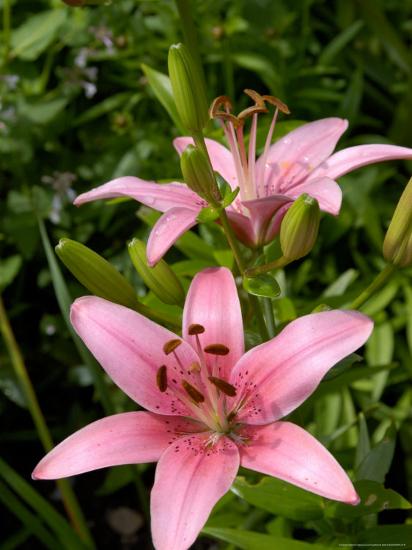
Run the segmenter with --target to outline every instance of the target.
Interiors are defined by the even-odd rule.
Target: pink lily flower
[[[196,275],[189,290],[184,310],[182,338],[133,311],[100,298],[87,296],[74,301],[71,312],[71,321],[76,331],[111,378],[125,393],[149,411],[121,413],[95,421],[67,438],[42,459],[33,472],[33,479],[56,479],[110,466],[158,461],[151,499],[152,534],[156,550],[185,550],[193,543],[217,501],[229,490],[240,465],[284,480],[330,499],[357,505],[359,498],[348,476],[330,453],[304,429],[287,421],[278,421],[300,405],[316,388],[324,375],[334,364],[364,344],[372,331],[372,322],[365,315],[352,311],[331,311],[307,315],[290,323],[277,337],[244,353],[242,317],[236,287],[231,272],[225,268],[210,268]]]
[[[230,120],[223,125],[230,150],[214,140],[207,139],[206,144],[213,167],[233,188],[240,187],[240,193],[233,203],[226,209],[229,219],[239,239],[248,246],[257,247],[270,242],[279,232],[282,219],[287,209],[303,192],[317,199],[322,210],[333,215],[338,215],[342,198],[341,190],[335,180],[341,176],[365,165],[395,159],[412,159],[412,148],[380,144],[354,146],[332,154],[339,139],[348,126],[348,121],[338,118],[328,118],[305,124],[289,133],[274,144],[270,146],[277,116],[276,109],[266,141],[262,156],[255,160],[256,143],[257,113],[253,114],[248,154],[243,139],[243,128],[235,128]],[[200,210],[207,205],[204,200],[184,185],[176,182],[160,185],[131,176],[118,178],[78,196],[73,204],[79,205],[95,200],[127,196],[164,213],[153,228],[148,241],[147,254],[149,264],[154,266],[183,233],[195,225]],[[188,137],[181,137],[174,140],[174,145],[180,155],[192,140]]]

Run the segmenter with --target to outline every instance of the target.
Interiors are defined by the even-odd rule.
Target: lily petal
[[[307,432],[298,426],[288,422],[276,422],[265,426],[247,427],[246,432],[249,439],[248,445],[240,446],[241,465],[247,468],[276,477],[327,498],[355,505],[359,502],[359,498],[347,474],[326,448]]]
[[[249,211],[252,225],[256,241],[259,244],[266,242],[266,234],[270,223],[273,217],[282,207],[291,202],[291,198],[285,195],[278,194],[262,198],[250,200],[242,201],[242,205],[246,207]]]
[[[202,207],[199,207],[195,210],[191,208],[180,207],[176,207],[170,209],[158,219],[151,231],[147,244],[147,259],[150,266],[155,265],[176,241],[180,236],[192,227],[197,224],[197,217]]]
[[[180,206],[196,209],[200,199],[197,195],[183,184],[177,182],[165,184],[160,184],[143,180],[139,178],[130,176],[115,179],[78,196],[74,202],[76,206],[99,199],[109,199],[119,197],[129,197],[150,207],[163,212],[173,207]]]
[[[372,332],[373,324],[369,318],[357,312],[337,310],[306,315],[292,322],[275,338],[252,349],[242,357],[232,372],[231,383],[236,386],[239,401],[246,397],[246,403],[239,413],[239,419],[249,424],[265,424],[283,417],[295,409],[308,397],[312,394],[328,370],[339,361],[363,345]]]
[[[210,374],[217,366],[218,372],[213,376],[221,376],[225,378],[229,375],[230,371],[244,353],[243,325],[240,304],[234,279],[230,271],[226,267],[206,269],[196,275],[191,284],[185,303],[183,315],[183,337],[197,350],[199,341],[200,347],[199,356],[205,347],[212,344],[222,344],[230,350],[226,356],[217,356],[206,353],[204,355]],[[204,326],[205,331],[197,336],[189,335],[189,327],[196,324]]]
[[[151,495],[152,538],[156,550],[185,550],[191,546],[207,520],[214,505],[229,489],[236,475],[239,465],[239,453],[234,443],[223,436],[213,448],[207,448],[205,438],[201,436],[190,436],[174,442],[161,457],[157,466],[154,486]]]
[[[173,439],[176,439],[175,431],[181,430],[182,426],[186,427],[187,421],[176,417],[156,415],[145,412],[129,412],[114,415],[96,421],[79,430],[60,443],[39,462],[32,474],[33,479],[58,479],[110,466],[151,462],[157,461]]]
[[[136,312],[98,297],[86,296],[76,300],[71,309],[71,322],[77,333],[114,382],[130,397],[144,407],[155,413],[187,416],[189,411],[176,397],[176,392],[179,393],[182,376],[180,363],[184,365],[190,365],[199,360],[195,352],[186,342],[182,341],[180,346],[176,349],[176,353],[165,354],[163,347],[167,342],[178,338],[175,334],[151,321]],[[175,388],[175,396],[170,392],[161,392],[157,384],[157,372],[162,365],[167,365],[169,383]]]
[[[262,163],[266,161],[265,177],[262,183],[262,193],[268,195],[281,192],[287,194],[289,188],[303,179],[332,153],[339,139],[347,128],[348,124],[347,120],[336,118],[325,118],[301,126],[286,135],[273,145],[271,147],[266,158],[260,157],[257,162],[256,173],[262,173],[263,168]]]
[[[324,175],[330,178],[335,179],[348,173],[358,168],[374,163],[391,160],[408,159],[412,159],[412,149],[400,146],[381,144],[369,144],[350,147],[337,152],[320,165],[313,173],[310,178]]]
[[[214,140],[206,138],[205,140],[207,149],[213,169],[217,172],[228,182],[232,189],[236,188],[238,185],[238,179],[232,154],[225,146]],[[189,144],[194,144],[193,139],[189,137],[178,137],[173,142],[175,148],[180,156]]]
[[[259,244],[258,240],[258,236],[254,232],[254,228],[251,222],[250,218],[240,213],[229,207],[226,211],[228,217],[231,225],[238,239],[246,245],[252,248]]]
[[[298,198],[301,194],[306,193],[318,200],[320,209],[333,215],[338,215],[339,213],[342,201],[342,193],[341,189],[337,183],[328,177],[324,177],[316,179],[311,179],[289,190],[288,195],[293,198]]]

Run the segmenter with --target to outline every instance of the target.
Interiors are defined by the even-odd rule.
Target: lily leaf
[[[233,492],[251,504],[274,514],[284,517],[296,520],[310,520],[322,518],[324,513],[324,500],[319,496],[306,491],[279,479],[271,477],[264,477],[256,484],[251,484],[243,477],[238,477],[235,481],[232,487]]]
[[[280,295],[281,291],[279,285],[274,277],[268,274],[264,274],[254,277],[243,277],[243,286],[246,291],[250,294],[261,297],[265,297],[274,298]]]
[[[412,505],[402,496],[393,490],[385,488],[382,484],[375,481],[363,480],[355,482],[354,485],[362,501],[356,506],[340,503],[328,503],[325,512],[326,516],[337,518],[354,518],[377,513],[389,509],[411,509]]]

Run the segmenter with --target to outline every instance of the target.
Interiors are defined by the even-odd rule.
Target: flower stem
[[[284,256],[279,258],[267,264],[266,264],[252,268],[246,270],[245,275],[249,277],[255,277],[261,274],[267,273],[272,270],[281,268],[290,263]]]
[[[245,271],[245,265],[239,245],[234,232],[230,224],[225,210],[223,208],[218,218],[221,224],[227,240],[234,256],[238,269],[243,278]],[[254,312],[257,320],[262,337],[266,340],[269,336],[268,330],[265,321],[258,298],[249,294],[248,295],[250,305]],[[203,134],[195,134],[193,138],[196,146],[202,149],[212,168],[213,169],[207,149]],[[214,204],[213,206],[218,207],[219,205]]]
[[[24,393],[30,413],[40,439],[45,450],[50,451],[53,447],[53,442],[42,412],[35,392],[26,368],[24,362],[23,357],[16,340],[5,309],[1,294],[0,297],[0,330],[7,348],[14,371]],[[65,508],[70,519],[75,529],[84,542],[91,548],[95,547],[94,543],[82,512],[76,497],[70,485],[67,480],[57,480],[57,484],[60,491]]]
[[[385,268],[381,271],[367,288],[351,303],[350,308],[353,309],[358,309],[367,301],[371,298],[373,294],[383,286],[394,273],[398,267],[392,264],[387,264]]]

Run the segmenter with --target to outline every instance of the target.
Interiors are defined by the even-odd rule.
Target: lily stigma
[[[325,374],[332,366],[364,344],[372,330],[372,320],[357,312],[336,310],[307,315],[291,322],[279,335],[245,353],[241,311],[236,286],[231,272],[225,268],[210,268],[197,274],[190,287],[184,307],[182,338],[128,308],[88,295],[75,301],[71,311],[71,321],[77,333],[114,382],[132,399],[148,410],[116,414],[96,421],[72,434],[42,459],[33,472],[33,479],[55,479],[115,465],[158,461],[151,497],[152,542],[157,550],[186,550],[194,542],[215,504],[230,488],[240,466],[279,478],[330,499],[357,505],[359,498],[348,476],[327,449],[302,428],[288,421],[280,421],[313,393]]]

